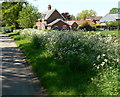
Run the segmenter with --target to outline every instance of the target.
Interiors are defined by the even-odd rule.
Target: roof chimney
[[[51,5],[48,5],[48,10],[51,10]]]

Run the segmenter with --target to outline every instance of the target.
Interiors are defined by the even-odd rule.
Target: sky
[[[97,12],[97,16],[104,16],[109,13],[110,9],[115,8],[113,7],[118,7],[118,3],[120,0],[27,0],[28,2],[38,8],[39,12],[46,11],[49,4],[52,6],[52,9],[56,9],[61,13],[65,12],[69,12],[70,15],[74,15],[75,16],[83,10],[90,9],[92,9],[96,11]],[[0,0],[0,1],[4,1],[2,0]]]
[[[91,9],[95,10],[97,12],[97,16],[103,16],[109,13],[110,9],[116,7],[118,7],[118,4],[119,0],[26,0],[30,2],[29,3],[33,4],[34,6],[38,7],[39,12],[45,11],[47,10],[47,6],[50,4],[52,7],[52,9],[57,9],[60,13],[64,12],[68,12],[72,15],[76,16],[78,12],[79,14],[82,10]]]

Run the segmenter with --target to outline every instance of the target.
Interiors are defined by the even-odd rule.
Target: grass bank
[[[119,37],[118,36],[118,30],[113,30],[109,31],[89,31],[89,33],[93,33],[93,34],[97,33],[101,33],[103,35],[111,35]],[[85,33],[86,33],[86,32],[85,31]]]
[[[63,61],[56,60],[52,53],[47,49],[43,47],[40,47],[36,46],[37,42],[33,44],[31,40],[27,37],[25,37],[21,36],[20,32],[14,32],[12,33],[8,33],[8,35],[12,37],[15,41],[18,46],[22,49],[27,57],[27,61],[29,65],[32,65],[34,71],[38,77],[41,83],[46,89],[48,94],[51,95],[118,95],[118,90],[116,90],[116,85],[118,85],[117,76],[117,68],[113,69],[114,70],[106,69],[102,69],[101,73],[102,74],[98,73],[100,75],[95,74],[92,75],[91,71],[89,71],[83,72],[85,71],[80,72],[76,72],[72,71],[70,67],[67,64],[69,64]],[[61,44],[56,46],[57,47],[59,48],[60,45],[61,48]],[[73,64],[77,64],[77,62],[73,62]],[[115,90],[113,90],[113,86],[115,86]],[[89,50],[88,46],[86,49],[87,50]],[[115,83],[112,82],[113,78]],[[90,58],[89,54],[88,55],[89,57],[87,58]],[[88,53],[90,51],[86,52]],[[43,39],[42,41],[44,42]],[[92,54],[91,52],[90,54]],[[86,63],[85,61],[84,63]],[[67,43],[66,44],[67,46]],[[59,52],[60,54],[60,51]]]

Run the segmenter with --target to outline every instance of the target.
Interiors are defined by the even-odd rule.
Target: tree
[[[67,12],[63,13],[62,14],[66,20],[71,20],[72,16],[73,15],[71,15]]]
[[[3,25],[9,25],[10,26],[14,24],[17,29],[18,25],[17,21],[19,12],[22,10],[23,6],[27,5],[29,3],[25,2],[3,2],[2,5],[2,19]]]
[[[72,15],[71,21],[72,20],[76,20],[76,17]]]
[[[84,20],[87,18],[91,16],[96,16],[96,11],[95,11],[91,9],[92,10],[84,10],[80,13],[77,14],[77,19],[81,20],[79,19]]]
[[[2,24],[2,13],[1,6],[2,8],[2,3],[0,3],[0,27]]]
[[[24,28],[34,27],[33,26],[35,22],[36,22],[38,18],[38,13],[39,15],[38,11],[39,10],[35,7],[31,5],[29,5],[24,7],[23,6],[22,11],[20,11],[19,15],[18,20],[17,20],[20,26]]]
[[[120,15],[120,8],[112,8],[109,13],[110,14],[118,14],[119,13]]]

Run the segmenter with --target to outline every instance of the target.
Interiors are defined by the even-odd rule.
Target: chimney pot
[[[48,10],[51,10],[51,5],[48,5]]]

